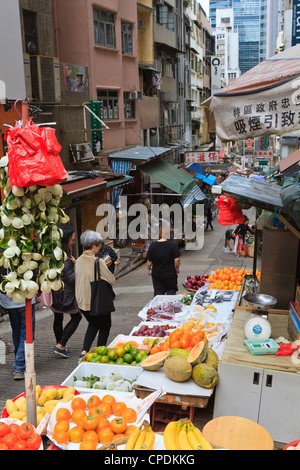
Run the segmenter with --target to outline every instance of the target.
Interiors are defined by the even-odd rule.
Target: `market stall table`
[[[274,441],[285,443],[299,439],[299,425],[300,413],[297,394],[300,384],[300,373],[299,359],[289,356],[263,355],[252,355],[245,346],[244,326],[250,317],[251,311],[239,307],[235,312],[229,333],[219,365],[219,382],[216,389],[214,407],[214,418],[222,416],[238,416],[250,419],[260,424],[270,432]],[[280,336],[289,339],[288,328],[288,312],[282,311],[278,314],[273,311],[267,316],[272,328],[271,338],[275,339]]]
[[[202,431],[203,435],[212,443],[215,448],[223,448],[229,450],[274,450],[274,443],[270,434],[260,425],[248,419],[234,416],[223,416],[212,420],[205,425]]]

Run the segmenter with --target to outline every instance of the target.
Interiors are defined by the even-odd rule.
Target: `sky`
[[[199,2],[205,11],[207,16],[209,16],[209,0],[199,0]]]

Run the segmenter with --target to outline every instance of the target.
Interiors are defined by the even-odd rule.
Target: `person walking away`
[[[150,245],[147,255],[147,266],[148,274],[152,275],[152,279],[154,291],[154,296],[159,295],[175,295],[178,289],[178,277],[180,266],[180,259],[181,253],[176,243],[164,237],[161,225],[159,228],[159,239]]]
[[[97,254],[98,257],[104,259],[104,261],[107,256],[109,256],[110,260],[108,264],[106,261],[106,264],[111,273],[114,274],[115,270],[115,264],[118,259],[118,257],[114,249],[108,245],[105,244],[103,239],[99,250]],[[115,292],[113,290],[113,298],[117,297],[116,296]]]
[[[6,294],[0,291],[0,304],[3,309],[6,310],[9,316],[10,325],[12,330],[12,338],[14,349],[15,361],[13,365],[13,380],[23,380],[26,367],[25,360],[26,323],[25,301],[21,303],[15,301]],[[32,328],[33,338],[34,340],[35,326],[35,308],[36,300],[35,296],[32,300]],[[3,277],[8,271],[1,267],[0,277],[2,283]]]
[[[64,287],[58,291],[52,291],[53,302],[51,307],[50,307],[54,314],[53,330],[57,343],[53,350],[54,353],[64,358],[69,358],[71,355],[66,345],[70,338],[74,334],[78,327],[82,317],[76,302],[75,295],[75,265],[76,261],[74,257],[72,256],[71,251],[75,243],[75,231],[73,227],[66,225],[62,227],[63,235],[62,240],[63,250],[66,252],[67,256],[62,273],[62,280],[64,284]],[[63,322],[66,314],[70,314],[70,321],[63,328]]]
[[[205,231],[207,231],[209,226],[210,226],[211,230],[215,230],[214,229],[212,225],[212,219],[213,219],[211,207],[210,206],[207,210],[207,222]]]
[[[91,284],[94,280],[94,268],[96,257],[102,242],[102,237],[99,233],[92,231],[86,231],[81,235],[80,240],[84,250],[81,256],[77,259],[75,269],[76,278],[75,283],[75,295],[78,306],[82,315],[86,318],[88,325],[84,338],[80,359],[86,355],[90,349],[94,340],[98,333],[97,346],[105,346],[108,339],[111,327],[111,312],[97,316],[93,316],[90,312],[91,304]],[[99,259],[100,271],[100,277],[112,286],[114,285],[115,281],[114,275],[108,269],[103,259]]]

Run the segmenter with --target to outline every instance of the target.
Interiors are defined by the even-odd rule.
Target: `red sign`
[[[260,159],[259,158],[263,159],[268,158],[273,158],[273,152],[272,150],[268,150],[264,151],[260,150],[258,151],[254,151],[253,153],[253,157],[256,158]]]
[[[219,153],[218,151],[206,152],[196,151],[198,152],[187,152],[185,155],[185,162],[188,163],[217,163],[219,160]]]

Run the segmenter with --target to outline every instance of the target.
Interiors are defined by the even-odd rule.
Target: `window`
[[[111,13],[94,8],[93,12],[94,18],[94,37],[95,43],[103,46],[112,47],[116,48],[115,29],[115,15]]]
[[[122,23],[122,53],[127,54],[133,54],[133,50],[132,31],[132,25],[127,23]]]
[[[176,16],[172,8],[166,5],[160,6],[162,5],[156,5],[156,7],[154,10],[154,20],[155,22],[160,24],[170,30],[175,31],[175,22]]]
[[[125,119],[135,119],[135,101],[131,99],[130,98],[130,93],[128,92],[124,92],[124,113]]]
[[[32,49],[35,45],[36,49],[35,54],[38,54],[38,39],[36,23],[36,13],[31,11],[25,10],[24,8],[23,13],[24,33],[25,37],[26,53],[32,52]]]
[[[102,101],[103,115],[103,119],[106,120],[114,120],[112,119],[118,120],[119,118],[118,92],[106,90],[98,90],[97,93],[97,100]]]

